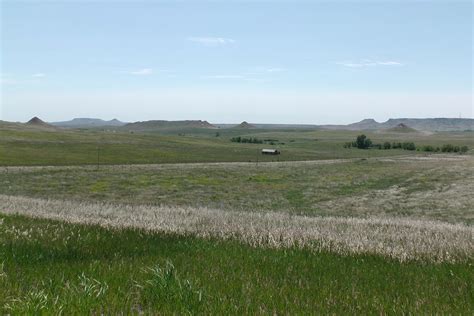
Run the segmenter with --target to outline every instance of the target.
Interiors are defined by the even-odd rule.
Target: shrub
[[[442,152],[453,152],[454,148],[454,146],[450,144],[446,144],[442,146],[441,149]]]
[[[244,143],[253,143],[262,144],[263,142],[263,141],[257,138],[251,138],[253,137],[246,138],[238,136],[236,137],[231,138],[231,142]]]
[[[392,144],[392,148],[395,149],[403,148],[402,147],[402,143],[398,142],[393,142]]]
[[[391,143],[389,142],[384,142],[383,147],[385,149],[391,149]]]
[[[459,153],[465,153],[470,149],[466,146],[455,146],[451,144],[444,144],[439,150],[439,147],[437,147],[437,150],[443,152],[448,153],[452,152]]]
[[[402,144],[402,148],[405,150],[415,150],[416,148],[415,144],[412,142],[405,142]]]
[[[357,136],[355,144],[357,148],[362,149],[367,149],[372,146],[372,141],[363,134],[358,136]]]

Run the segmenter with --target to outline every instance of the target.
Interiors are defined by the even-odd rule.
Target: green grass
[[[289,212],[312,215],[362,216],[388,214],[394,216],[409,216],[456,221],[472,222],[473,200],[467,195],[461,195],[462,191],[469,191],[474,175],[472,171],[474,160],[470,158],[462,161],[396,161],[363,160],[328,164],[302,163],[272,164],[215,165],[144,167],[102,167],[98,170],[80,167],[39,169],[34,171],[14,172],[1,172],[0,194],[85,201],[106,201],[127,204],[144,204],[207,207],[222,209],[256,211],[265,210]],[[363,198],[368,199],[364,208],[353,205]],[[458,204],[456,208],[450,207],[450,198]]]
[[[133,164],[234,161],[309,160],[341,158],[390,156],[397,155],[413,155],[417,153],[400,150],[371,150],[343,149],[343,143],[354,140],[361,132],[349,131],[285,130],[253,130],[219,129],[220,137],[215,137],[216,130],[202,129],[163,131],[159,133],[133,133],[91,130],[67,130],[49,131],[30,129],[0,128],[0,165],[70,165],[97,164],[99,147],[99,160],[101,164]],[[374,142],[393,141],[413,141],[418,145],[431,145],[440,146],[445,143],[474,147],[474,139],[471,132],[462,133],[439,133],[434,135],[366,133]],[[229,142],[230,138],[237,135],[263,139],[278,139],[279,145],[243,144]],[[261,156],[260,151],[264,147],[277,147],[282,151],[282,155],[278,157]]]
[[[0,314],[110,314],[127,313],[184,314],[470,314],[474,309],[474,262],[436,264],[420,261],[402,263],[371,255],[342,256],[331,253],[306,250],[253,248],[232,240],[204,239],[130,229],[117,230],[16,216],[0,215]],[[474,224],[472,194],[474,179],[472,155],[463,160],[388,160],[364,159],[385,156],[425,156],[420,152],[344,149],[343,144],[354,139],[361,132],[301,130],[251,130],[221,129],[219,137],[215,137],[216,130],[190,129],[142,133],[105,132],[97,130],[48,131],[2,127],[0,131],[0,166],[65,165],[76,166],[17,170],[0,167],[0,194],[93,202],[98,201],[127,204],[153,204],[201,206],[222,209],[255,211],[266,210],[315,215],[358,216],[379,216],[384,215],[433,219]],[[446,143],[474,147],[473,133],[410,134],[366,133],[376,143],[387,141],[414,141],[418,146],[427,145],[440,146]],[[278,158],[260,156],[261,145],[231,143],[230,137],[244,136],[278,140],[282,155]],[[330,164],[257,164],[255,160],[264,161],[318,160],[334,158],[359,158],[353,161]],[[235,162],[254,162],[249,164],[138,166],[108,166],[104,165],[206,162]],[[101,168],[77,166],[97,164],[97,146],[100,156]]]
[[[1,216],[0,253],[3,262],[0,266],[0,312],[18,314],[38,312],[53,314],[61,311],[65,314],[134,312],[210,314],[303,314],[326,313],[349,314],[411,313],[418,314],[469,314],[474,308],[474,270],[471,262],[463,264],[433,264],[418,262],[399,263],[374,256],[343,256],[292,249],[281,250],[253,248],[231,241],[206,240],[180,236],[147,233],[137,230],[109,230],[95,226],[73,225],[52,221],[33,219],[17,216]]]

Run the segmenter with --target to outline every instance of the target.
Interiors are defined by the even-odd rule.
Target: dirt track
[[[274,166],[309,165],[319,165],[345,163],[367,160],[368,161],[397,162],[398,161],[457,161],[474,160],[474,156],[468,155],[440,155],[439,154],[426,156],[403,156],[389,157],[367,158],[336,159],[318,160],[296,161],[270,162],[210,162],[188,163],[151,164],[105,165],[101,165],[100,168],[108,170],[135,169],[148,170],[172,168],[187,168],[225,166],[240,166],[244,167],[251,166]],[[98,167],[95,165],[72,165],[70,166],[8,166],[0,167],[0,172],[32,172],[40,170],[56,170],[79,169],[94,170]]]

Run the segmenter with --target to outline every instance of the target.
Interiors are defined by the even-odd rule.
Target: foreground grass
[[[236,242],[148,233],[134,229],[109,230],[95,226],[75,225],[16,216],[1,216],[0,243],[0,256],[3,262],[0,266],[0,312],[16,314],[39,312],[55,313],[61,311],[65,314],[131,312],[152,311],[167,314],[174,313],[266,314],[273,313],[331,313],[348,314],[415,313],[468,314],[474,310],[474,271],[472,262],[460,264],[433,264],[418,262],[401,263],[369,255],[345,256],[292,249],[275,250],[249,247]]]
[[[57,200],[49,200],[7,196],[0,195],[0,211],[5,214],[18,214],[79,224],[97,224],[103,227],[120,229],[127,228],[145,229],[149,231],[207,238],[233,239],[256,247],[275,248],[298,248],[317,251],[329,251],[343,255],[352,254],[375,254],[401,261],[418,260],[433,262],[466,262],[474,259],[474,229],[468,225],[416,220],[404,218],[369,218],[365,219],[345,217],[310,217],[271,212],[254,213],[207,209],[207,208],[135,206],[98,203],[81,203]]]

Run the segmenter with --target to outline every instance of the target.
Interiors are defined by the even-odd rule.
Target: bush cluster
[[[231,138],[231,142],[244,143],[251,143],[262,144],[263,142],[264,141],[257,138],[253,138],[251,137],[247,138],[239,136],[238,136],[236,137]]]
[[[427,145],[417,148],[414,142],[391,142],[393,143],[387,141],[382,144],[375,144],[368,138],[364,134],[357,136],[356,140],[352,142],[348,142],[344,144],[343,148],[352,148],[367,149],[371,148],[388,150],[389,149],[400,149],[413,151],[414,150],[429,152],[444,152],[465,153],[470,149],[466,146],[457,146],[449,144],[446,144],[440,147],[435,147],[431,145]]]
[[[282,142],[279,142],[278,139],[266,139],[262,140],[254,137],[249,137],[247,138],[245,137],[238,136],[236,137],[231,138],[231,142],[244,143],[248,143],[261,144],[265,143],[270,145],[274,145],[279,144],[283,145],[286,143]]]
[[[397,149],[412,150],[416,150],[416,145],[412,142],[395,142],[391,143],[389,142],[385,142],[382,144],[375,144],[365,135],[363,134],[358,136],[354,142],[348,142],[344,144],[344,148],[350,148],[352,147],[362,149],[367,149],[371,148],[380,149]]]
[[[432,152],[444,152],[444,153],[448,152],[461,153],[465,153],[469,150],[468,146],[457,146],[449,144],[446,144],[440,147],[439,146],[435,147],[430,145],[426,145],[421,148],[421,151]]]
[[[446,144],[441,147],[441,152],[456,152],[465,153],[470,149],[466,146],[454,146],[450,144]]]
[[[373,147],[372,141],[363,134],[358,136],[357,135],[356,141],[352,142],[348,142],[344,144],[344,148],[349,148],[353,147],[361,149],[367,149],[371,147]]]
[[[269,145],[274,145],[278,144],[278,143],[278,139],[264,139],[264,143],[271,144]],[[285,144],[283,143],[279,143],[280,144]]]

